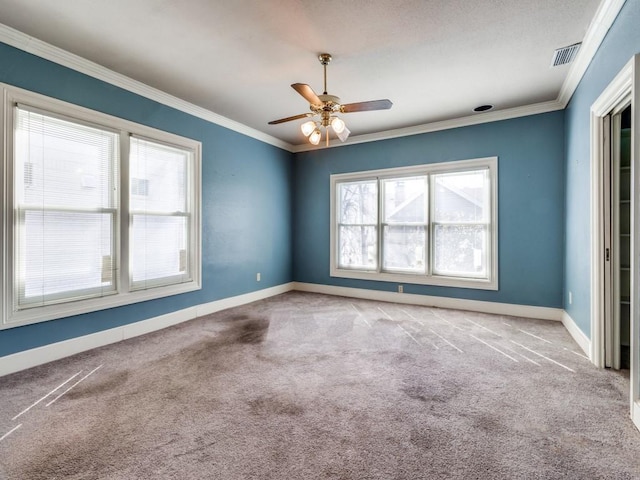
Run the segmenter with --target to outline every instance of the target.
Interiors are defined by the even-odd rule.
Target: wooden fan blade
[[[292,89],[293,88],[311,104],[316,105],[324,105],[317,95],[309,85],[300,83],[296,83],[291,85]]]
[[[341,106],[341,111],[344,113],[358,112],[365,111],[381,110],[390,109],[393,105],[391,101],[387,99],[383,99],[381,100],[369,101],[353,103],[349,104],[345,104]]]
[[[310,113],[303,113],[305,114],[301,114],[276,120],[268,122],[269,125],[273,125],[291,121],[309,117],[313,115]]]

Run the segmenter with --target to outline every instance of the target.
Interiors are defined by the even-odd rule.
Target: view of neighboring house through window
[[[383,255],[382,270],[386,271],[425,274],[427,265],[426,255],[427,221],[428,216],[427,203],[427,176],[381,179],[383,212],[382,225],[383,230],[382,245]]]
[[[377,181],[363,181],[340,183],[339,240],[341,247],[339,251],[339,264],[341,268],[355,268],[365,270],[375,270],[377,263],[377,220],[378,214]]]
[[[341,277],[492,289],[497,288],[497,204],[497,158],[490,158],[374,171],[332,175],[331,182],[333,204],[331,241],[332,251],[331,275]]]
[[[5,134],[9,140],[6,170],[3,186],[8,192],[8,208],[4,226],[8,238],[1,253],[8,272],[3,298],[9,299],[0,311],[0,328],[25,324],[132,303],[199,289],[201,274],[200,213],[200,142],[188,139],[21,90],[5,87],[6,95],[5,109],[10,109]]]
[[[433,240],[433,273],[440,275],[486,278],[487,272],[487,264],[490,214],[489,177],[488,169],[476,170],[432,175],[434,213],[432,222]]]

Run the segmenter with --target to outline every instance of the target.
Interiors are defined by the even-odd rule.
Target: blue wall
[[[202,141],[202,228],[203,288],[199,291],[112,309],[0,331],[0,356],[154,317],[191,306],[290,282],[292,278],[291,253],[291,208],[292,154],[254,139],[168,107],[0,43],[0,81],[142,124]],[[261,283],[256,282],[256,272],[262,273]]]
[[[627,0],[623,8],[599,49],[573,96],[566,110],[566,152],[565,159],[566,181],[566,233],[565,282],[564,287],[565,295],[564,308],[583,331],[590,337],[590,227],[590,107],[617,74],[631,58],[635,54],[640,52],[640,0]],[[572,292],[573,304],[568,304],[568,292]]]
[[[562,307],[564,212],[564,111],[539,115],[413,136],[308,152],[297,154],[294,168],[294,280],[301,282],[393,291],[398,285],[390,283],[334,278],[329,276],[330,174],[494,156],[498,156],[499,214],[499,291],[492,291],[404,284],[404,292],[409,293],[551,307]]]

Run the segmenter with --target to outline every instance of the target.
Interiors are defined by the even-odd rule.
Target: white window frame
[[[330,273],[332,277],[389,282],[401,284],[416,284],[491,290],[498,290],[498,157],[486,157],[482,158],[412,166],[330,175]],[[338,218],[336,209],[339,203],[337,186],[341,183],[378,179],[418,176],[427,174],[429,197],[426,246],[427,250],[426,257],[428,262],[426,274],[418,274],[411,272],[383,272],[382,261],[381,229],[383,225],[380,207],[381,189],[378,188],[379,203],[378,214],[378,270],[362,270],[347,268],[341,268],[338,264]],[[489,173],[489,213],[490,217],[488,229],[489,237],[487,271],[487,278],[436,275],[432,273],[433,258],[432,239],[433,227],[431,223],[432,207],[432,195],[431,174],[471,171],[486,168]]]
[[[424,273],[417,273],[410,270],[405,270],[398,268],[389,268],[384,266],[385,250],[385,244],[384,240],[386,227],[423,227],[425,238],[425,269],[429,262],[427,245],[428,246],[430,242],[429,221],[431,217],[431,212],[428,207],[430,204],[430,193],[431,191],[430,178],[426,175],[424,179],[425,185],[425,193],[425,219],[423,223],[409,222],[398,223],[400,222],[389,223],[385,220],[387,216],[385,209],[386,186],[384,181],[387,177],[381,177],[379,184],[381,188],[379,190],[379,233],[378,237],[380,245],[379,252],[380,256],[379,261],[379,267],[382,272],[388,273],[403,274],[424,275]],[[396,180],[399,178],[415,178],[414,176],[395,176],[389,179]]]
[[[197,141],[115,117],[8,85],[0,84],[3,92],[1,127],[5,140],[3,159],[2,209],[0,213],[2,240],[0,290],[3,308],[0,312],[0,329],[4,329],[111,308],[174,295],[201,289],[201,143]],[[117,271],[116,290],[113,294],[100,297],[59,303],[21,309],[16,308],[15,298],[17,286],[13,266],[15,244],[14,195],[14,175],[13,168],[14,108],[15,104],[22,104],[52,115],[95,125],[119,132],[120,140],[120,163],[117,167],[120,176],[118,180],[119,210],[116,214],[116,245],[115,258],[120,261]],[[189,280],[182,283],[163,285],[143,290],[130,289],[129,270],[129,223],[130,219],[129,204],[129,139],[131,135],[193,151],[190,175],[190,194],[188,202],[190,209],[190,244],[191,254],[188,259],[188,270],[191,275]]]
[[[120,188],[115,188],[119,179],[120,158],[116,158],[111,168],[109,182],[110,194],[112,206],[108,207],[88,208],[82,205],[66,206],[54,206],[48,205],[39,207],[35,205],[25,204],[18,206],[13,202],[11,212],[13,220],[12,239],[14,243],[12,249],[14,262],[21,263],[25,259],[18,254],[19,244],[25,239],[20,237],[20,229],[24,227],[27,212],[56,212],[109,214],[113,237],[111,241],[112,261],[118,262],[117,258],[119,222],[119,194]],[[11,262],[7,265],[12,269],[11,278],[16,280],[8,287],[13,289],[12,296],[15,310],[19,304],[21,309],[39,308],[45,305],[65,303],[95,297],[117,294],[117,279],[113,279],[115,284],[103,293],[101,287],[94,287],[76,291],[74,295],[70,296],[66,293],[45,295],[44,298],[30,302],[20,294],[24,283],[15,272],[15,265]],[[12,118],[8,124],[11,131],[6,133],[11,151],[11,159],[16,155],[13,143],[16,115],[16,109],[40,115],[107,132],[117,137],[118,149],[116,157],[120,154],[120,136],[117,130],[98,124],[63,115],[59,112],[47,111],[37,107],[18,102],[10,106]],[[20,178],[20,173],[15,171],[13,159],[8,164],[11,172],[12,188]],[[15,203],[15,189],[10,200]],[[19,269],[25,270],[25,266],[21,265]]]
[[[129,225],[133,225],[133,217],[136,215],[145,215],[163,217],[181,217],[186,219],[189,229],[193,222],[192,212],[194,201],[189,195],[186,201],[186,211],[165,212],[150,212],[134,210],[128,206]],[[166,277],[137,283],[133,281],[133,272],[129,271],[128,282],[129,280],[129,287],[132,291],[153,288],[168,284],[173,285],[176,276],[172,277]],[[139,140],[165,145],[169,147],[182,147],[174,142],[167,142],[158,140],[158,138],[145,137],[137,134],[131,134],[129,138],[135,138]],[[186,191],[193,191],[194,186],[193,159],[187,166]],[[196,245],[190,235],[190,243],[188,246],[188,251],[194,251]],[[130,241],[128,246],[130,255],[134,249]],[[187,272],[191,272],[192,265],[186,265]],[[128,181],[127,184],[130,188],[132,182]],[[194,154],[193,149],[186,148],[192,150],[191,154],[192,158]],[[182,273],[176,277],[183,278]],[[128,175],[129,180],[132,178]],[[127,198],[131,197],[129,194]]]

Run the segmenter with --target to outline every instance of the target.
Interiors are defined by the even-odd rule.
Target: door
[[[631,228],[631,152],[630,148],[631,128],[631,107],[629,98],[603,119],[603,160],[604,184],[603,189],[604,217],[604,277],[605,297],[604,301],[605,323],[604,333],[605,353],[605,367],[617,369],[630,369],[631,275],[631,247],[633,235]]]
[[[640,310],[638,303],[640,299],[640,55],[635,55],[630,62],[631,66],[631,90],[632,96],[631,101],[630,140],[631,172],[632,183],[631,188],[631,231],[635,233],[632,238],[631,249],[631,301],[630,352],[630,390],[631,416],[636,426],[640,429]]]

